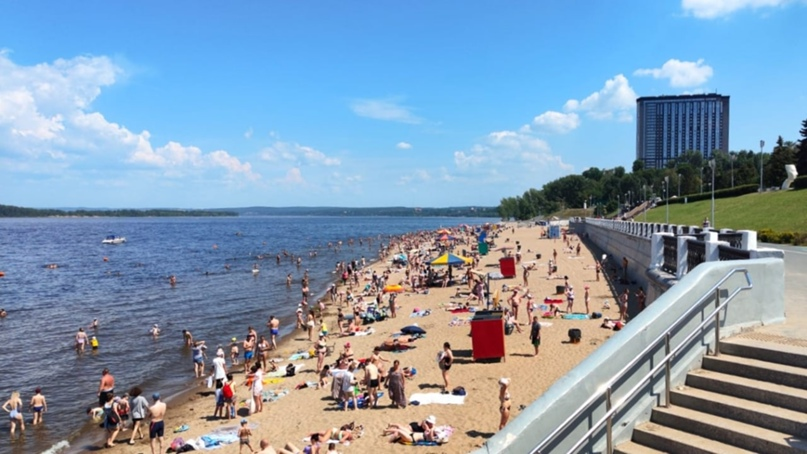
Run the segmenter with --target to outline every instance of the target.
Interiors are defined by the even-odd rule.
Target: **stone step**
[[[688,386],[746,399],[796,411],[807,413],[807,390],[723,373],[700,369],[691,372],[687,375],[686,384]]]
[[[719,356],[704,356],[702,362],[702,368],[708,370],[784,385],[803,389],[807,389],[807,369],[736,356],[723,354]]]
[[[621,444],[614,448],[614,454],[662,454],[669,451],[664,451],[655,449],[648,446],[643,445],[630,441]]]
[[[755,359],[780,364],[807,369],[807,348],[797,345],[787,344],[788,340],[784,338],[777,342],[773,342],[757,339],[754,332],[743,337],[741,336],[722,340],[720,344],[720,349],[721,353]]]
[[[802,453],[807,452],[807,442],[792,435],[759,427],[722,417],[678,406],[672,406],[668,408],[658,407],[653,410],[651,416],[651,422],[693,434],[743,449],[768,454],[779,454]]]
[[[683,454],[710,454],[714,453],[727,454],[749,454],[754,452],[739,448],[693,434],[650,422],[639,425],[634,429],[632,445],[644,446],[652,451],[623,451],[627,454],[640,453],[646,452],[650,453],[663,452],[667,453],[671,452]],[[618,452],[627,444],[622,444],[614,450]],[[629,445],[629,449],[634,447]]]
[[[680,406],[768,429],[784,433],[803,437],[807,435],[807,414],[754,401],[701,389],[686,387],[682,387],[671,392],[671,401],[673,405]]]

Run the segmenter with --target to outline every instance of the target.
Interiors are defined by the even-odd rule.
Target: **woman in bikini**
[[[23,419],[22,411],[23,403],[20,397],[20,394],[17,390],[11,393],[10,399],[3,404],[2,409],[9,413],[10,427],[10,431],[11,435],[14,435],[17,423],[20,425],[21,431],[25,431],[24,417]]]
[[[443,346],[443,350],[440,355],[440,358],[438,362],[439,367],[441,371],[444,382],[444,388],[442,392],[444,394],[449,394],[449,379],[448,372],[452,365],[454,359],[450,344],[446,341]]]
[[[499,394],[500,406],[499,410],[501,415],[500,421],[499,430],[503,429],[510,417],[511,405],[509,389],[510,380],[507,378],[501,378],[498,382],[500,386]]]
[[[257,352],[258,354],[257,363],[262,364],[262,367],[264,370],[268,370],[267,363],[268,356],[271,345],[264,335],[261,335],[259,343],[257,345]]]

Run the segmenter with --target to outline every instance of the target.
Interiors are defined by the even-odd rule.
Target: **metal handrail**
[[[715,351],[719,355],[719,313],[739,292],[754,288],[747,268],[734,268],[708,290],[684,313],[675,320],[670,328],[651,342],[637,355],[605,384],[603,390],[593,394],[571,415],[553,430],[531,453],[536,454],[555,439],[562,431],[567,429],[572,422],[576,420],[598,399],[604,394],[606,398],[606,414],[592,426],[568,452],[573,453],[596,431],[605,423],[608,423],[607,440],[607,454],[613,453],[611,426],[611,418],[627,400],[633,397],[636,392],[659,371],[662,366],[666,367],[665,390],[665,405],[669,405],[670,375],[670,361],[679,351],[683,346],[688,344],[700,330],[714,318],[716,326]],[[641,361],[645,361],[648,353],[656,348],[663,339],[665,341],[666,355],[663,362],[661,362],[643,377],[639,381],[616,405],[611,405],[611,398],[612,386],[632,368]],[[670,335],[681,323],[698,310],[702,310],[701,305],[715,291],[716,301],[716,309],[697,326],[674,350],[670,351],[669,345]],[[743,272],[747,285],[738,288],[733,292],[721,304],[719,294],[720,286],[737,272]]]

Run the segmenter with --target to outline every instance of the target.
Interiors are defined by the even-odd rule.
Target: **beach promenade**
[[[417,324],[428,332],[426,337],[415,342],[416,348],[400,353],[383,352],[383,357],[417,369],[418,374],[406,383],[407,398],[415,393],[439,394],[443,381],[435,358],[445,341],[450,343],[456,360],[449,372],[450,388],[461,386],[468,392],[463,404],[408,405],[405,409],[394,409],[386,391],[377,408],[341,411],[330,397],[330,389],[295,388],[298,384],[317,381],[316,358],[294,362],[305,364],[297,376],[279,379],[264,387],[269,390],[289,391],[283,398],[264,404],[263,412],[248,417],[248,408],[243,402],[249,393],[242,385],[237,391],[238,415],[236,421],[212,418],[215,404],[211,391],[202,386],[169,403],[166,425],[166,446],[178,435],[188,440],[236,426],[242,417],[246,417],[253,428],[253,447],[257,448],[259,439],[268,438],[276,449],[290,442],[302,449],[309,434],[352,423],[363,426],[362,437],[337,448],[339,452],[409,452],[416,448],[399,444],[390,445],[382,434],[389,423],[407,424],[434,415],[438,426],[449,426],[454,430],[447,444],[429,448],[429,452],[469,452],[481,446],[499,427],[499,380],[504,376],[511,380],[512,419],[518,416],[521,407],[528,405],[614,334],[612,330],[600,328],[601,320],[541,319],[548,325],[543,328],[540,354],[535,358],[529,336],[526,301],[522,301],[519,316],[522,332],[506,336],[506,356],[504,361],[473,361],[468,313],[453,314],[443,309],[446,304],[464,302],[465,297],[456,297],[456,287],[431,288],[429,294],[402,293],[396,298],[399,306],[397,318],[371,324],[376,333],[367,336],[329,337],[327,345],[334,345],[336,353],[326,358],[326,363],[333,363],[346,342],[350,342],[357,358],[370,357],[373,348],[407,325]],[[583,246],[579,256],[575,250],[579,242],[575,236],[570,237],[571,250],[566,249],[562,240],[541,239],[542,227],[512,224],[498,234],[494,247],[510,247],[510,253],[515,253],[516,241],[522,246],[523,263],[536,263],[530,275],[528,288],[539,305],[547,297],[565,299],[562,295],[556,294],[556,287],[565,285],[563,276],[567,276],[576,293],[575,312],[585,312],[583,298],[585,285],[590,287],[590,310],[602,312],[604,317],[619,318],[614,291],[622,290],[609,284],[609,269],[596,281],[594,253]],[[299,330],[283,339],[274,357],[286,358],[298,351],[306,351],[312,346],[303,330]],[[127,446],[129,431],[118,435],[119,444],[109,451],[135,454],[149,451],[147,438]],[[522,284],[522,268],[519,264],[516,278],[491,281],[491,292],[498,290],[504,305],[511,292],[501,292],[502,284],[511,287]],[[505,252],[494,250],[482,258],[476,270],[483,272],[499,271],[498,262]],[[582,343],[568,343],[569,328],[582,329]],[[557,250],[557,274],[548,279],[547,263]],[[326,321],[332,332],[336,330],[336,308],[330,307]],[[389,284],[404,280],[404,270],[393,270]],[[222,453],[238,452],[238,442],[216,449]],[[240,386],[245,380],[240,365],[235,370],[235,381]],[[409,317],[415,309],[432,311],[427,317]],[[390,265],[389,260],[372,265],[379,273]],[[173,434],[173,428],[188,425],[188,431]],[[211,339],[207,343],[226,343],[227,339]],[[190,362],[186,367],[189,377],[194,373]],[[467,286],[462,285],[459,290],[467,292]],[[611,308],[602,308],[606,300]]]

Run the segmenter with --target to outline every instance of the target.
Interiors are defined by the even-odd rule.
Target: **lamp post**
[[[681,193],[681,173],[677,174],[678,180],[678,188],[677,195],[680,199]]]
[[[760,140],[760,187],[759,191],[760,193],[764,192],[763,179],[763,160],[764,154],[763,149],[765,144],[764,140]]]
[[[644,202],[643,200],[644,206],[644,221],[646,224],[647,209],[648,209],[646,193],[647,185],[645,184],[643,184],[643,196]]]
[[[736,159],[736,155],[732,152],[730,152],[731,175],[731,187],[734,188],[734,178],[733,163],[735,160]]]
[[[666,208],[666,224],[669,225],[669,203],[668,192],[669,180],[669,176],[665,176],[664,187],[665,200]]]
[[[715,203],[714,199],[715,187],[715,172],[716,164],[714,158],[708,161],[712,171],[711,188],[711,226],[713,229],[716,228],[715,217]]]

